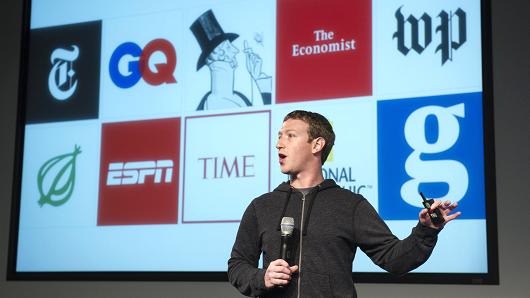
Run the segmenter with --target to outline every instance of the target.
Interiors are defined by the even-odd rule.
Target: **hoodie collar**
[[[307,228],[313,204],[319,192],[326,189],[339,187],[334,180],[330,179],[326,179],[318,185],[313,188],[309,193],[313,198],[312,200],[309,200],[309,205],[307,211],[307,215],[304,221],[303,226],[303,235],[307,235]],[[289,180],[280,184],[275,190],[281,192],[286,193],[286,199],[283,208],[282,213],[280,217],[277,229],[279,232],[281,229],[281,221],[284,216],[291,197],[292,193],[295,188],[290,185]]]
[[[314,187],[318,187],[318,191],[321,191],[330,188],[340,187],[335,183],[335,181],[331,179],[325,179],[325,180],[316,186]],[[290,181],[282,182],[279,186],[274,189],[274,191],[285,192],[291,192],[294,188],[290,185]]]

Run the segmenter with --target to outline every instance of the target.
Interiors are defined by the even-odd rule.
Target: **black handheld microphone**
[[[285,260],[289,265],[293,261],[292,258],[293,253],[292,252],[292,242],[291,240],[293,235],[294,227],[294,218],[290,217],[283,217],[280,224],[281,232],[281,242],[280,253],[281,259]],[[284,287],[283,285],[279,285],[276,287],[283,289]]]
[[[283,217],[281,221],[281,249],[280,253],[281,259],[285,260],[289,265],[293,261],[292,254],[291,239],[293,235],[294,227],[294,218],[290,217]]]
[[[443,224],[445,221],[443,215],[442,215],[440,210],[437,208],[432,211],[430,210],[431,206],[434,202],[434,200],[432,199],[427,200],[423,194],[424,193],[420,192],[421,198],[422,196],[423,201],[422,203],[427,210],[430,218],[433,223],[437,225]]]

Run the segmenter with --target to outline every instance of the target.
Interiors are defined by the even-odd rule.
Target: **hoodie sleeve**
[[[400,240],[394,236],[388,227],[368,201],[364,200],[359,205],[357,209],[353,220],[355,237],[357,244],[372,260],[376,264],[385,270],[391,273],[401,275],[406,273],[418,267],[428,259],[437,241],[437,237],[439,230],[428,227],[419,223],[413,228],[411,233],[407,238]]]
[[[264,278],[265,270],[258,268],[258,264],[261,253],[260,244],[260,240],[255,212],[254,205],[250,204],[246,210],[241,221],[235,242],[232,250],[230,259],[228,261],[228,276],[230,283],[240,291],[243,295],[257,297],[264,294],[267,290],[265,286]]]

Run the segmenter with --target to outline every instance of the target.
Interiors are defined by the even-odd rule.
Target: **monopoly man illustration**
[[[190,28],[200,46],[202,52],[197,62],[197,71],[200,71],[205,65],[209,67],[211,78],[211,89],[202,98],[197,106],[197,110],[203,110],[253,106],[258,104],[255,100],[260,100],[260,104],[267,105],[271,104],[272,77],[262,72],[262,58],[252,51],[245,39],[243,52],[245,55],[247,71],[251,79],[251,85],[257,86],[257,92],[252,92],[250,98],[246,95],[234,89],[235,71],[238,66],[237,55],[240,51],[233,43],[240,35],[233,33],[225,33],[218,22],[212,10],[208,10],[198,17],[193,23]]]

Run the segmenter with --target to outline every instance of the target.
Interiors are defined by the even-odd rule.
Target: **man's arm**
[[[371,258],[373,262],[390,273],[397,274],[404,274],[416,268],[425,262],[432,252],[437,241],[437,236],[440,230],[425,225],[419,222],[408,237],[402,240],[393,235],[388,227],[368,201],[365,200],[359,204],[354,217],[354,232],[357,245]]]
[[[239,229],[237,235],[228,264],[228,276],[230,283],[240,291],[244,295],[257,297],[263,294],[266,290],[264,278],[265,274],[265,270],[257,268],[261,252],[260,246],[260,239],[257,224],[257,220],[255,214],[254,205],[251,203],[247,208],[240,223]]]

